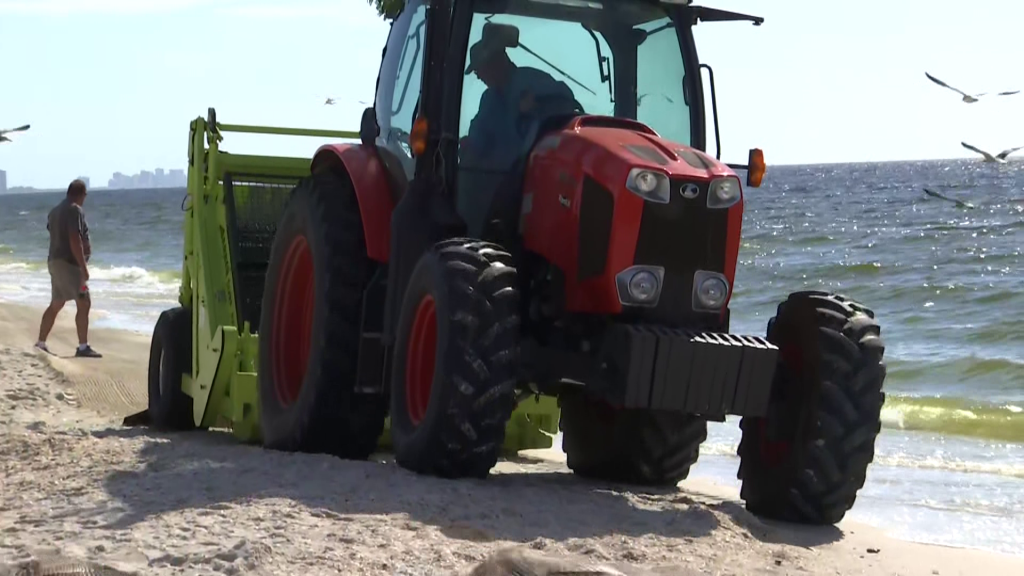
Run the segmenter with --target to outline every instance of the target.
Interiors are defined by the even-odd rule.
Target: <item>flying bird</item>
[[[0,142],[10,142],[11,140],[8,136],[10,133],[26,131],[31,127],[27,124],[22,126],[10,129],[0,129]]]
[[[328,97],[327,97],[324,103],[324,105],[333,105],[336,103],[335,102],[334,98]]]
[[[965,142],[961,142],[962,146],[983,156],[985,162],[1006,163],[1006,158],[1011,154],[1017,151],[1024,149],[1024,146],[1007,149],[994,156],[989,153],[971,145]]]
[[[963,102],[968,103],[973,103],[979,101],[980,97],[989,94],[985,92],[971,95],[949,85],[933,76],[927,72],[925,72],[927,78],[938,85],[949,89],[962,95]],[[1016,94],[1020,92],[1020,90],[1016,90],[1012,91],[997,92],[996,95],[1003,96]]]
[[[643,100],[648,96],[652,94],[641,94],[643,95],[638,95],[637,100],[637,106],[641,105]],[[674,101],[669,97],[663,94],[657,94],[663,99],[670,103],[674,103]]]
[[[965,202],[949,197],[937,192],[931,190],[927,188],[923,188],[923,190],[927,195],[951,202],[955,203],[959,207],[963,208],[974,209],[975,207],[972,203]]]

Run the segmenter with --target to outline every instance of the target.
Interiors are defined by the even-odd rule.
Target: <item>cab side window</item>
[[[408,137],[414,123],[419,101],[423,64],[426,50],[425,39],[425,27],[426,8],[423,2],[409,2],[415,6],[408,24],[408,29],[400,50],[389,112],[390,124],[386,138],[389,144],[397,144],[404,152],[407,157],[411,158],[412,154],[409,146]]]
[[[407,141],[400,146],[401,136],[410,132],[414,118],[414,109],[418,100],[424,48],[426,11],[424,0],[408,0],[402,13],[393,21],[382,57],[375,97],[375,113],[380,132],[376,143],[401,155],[409,156]]]

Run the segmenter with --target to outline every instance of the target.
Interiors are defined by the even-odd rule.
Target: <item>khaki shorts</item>
[[[56,302],[66,302],[70,300],[83,299],[89,297],[88,288],[82,280],[81,269],[76,265],[60,260],[52,260],[47,263],[51,279],[51,301]]]

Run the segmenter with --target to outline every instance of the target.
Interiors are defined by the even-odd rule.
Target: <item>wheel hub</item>
[[[425,417],[429,404],[435,368],[437,347],[437,321],[435,301],[429,293],[423,297],[418,306],[410,329],[406,362],[406,402],[409,418],[414,425],[418,425]]]
[[[301,390],[306,373],[311,341],[315,306],[314,270],[312,252],[305,236],[299,236],[292,241],[282,263],[274,306],[274,330],[272,336],[272,374],[278,398],[282,405],[286,406],[296,401]]]

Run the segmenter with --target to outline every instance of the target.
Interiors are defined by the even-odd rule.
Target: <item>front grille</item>
[[[582,281],[600,275],[605,271],[610,243],[615,203],[611,192],[589,176],[584,176],[581,195],[578,235],[578,280]]]
[[[634,265],[662,266],[665,270],[664,287],[657,307],[637,309],[629,314],[637,319],[682,327],[715,326],[718,322],[718,314],[697,313],[692,310],[693,273],[697,270],[724,272],[728,221],[728,209],[707,209],[708,182],[697,182],[700,191],[695,198],[687,199],[682,196],[681,187],[690,182],[674,179],[671,183],[671,196],[668,205],[645,201],[634,259]]]

